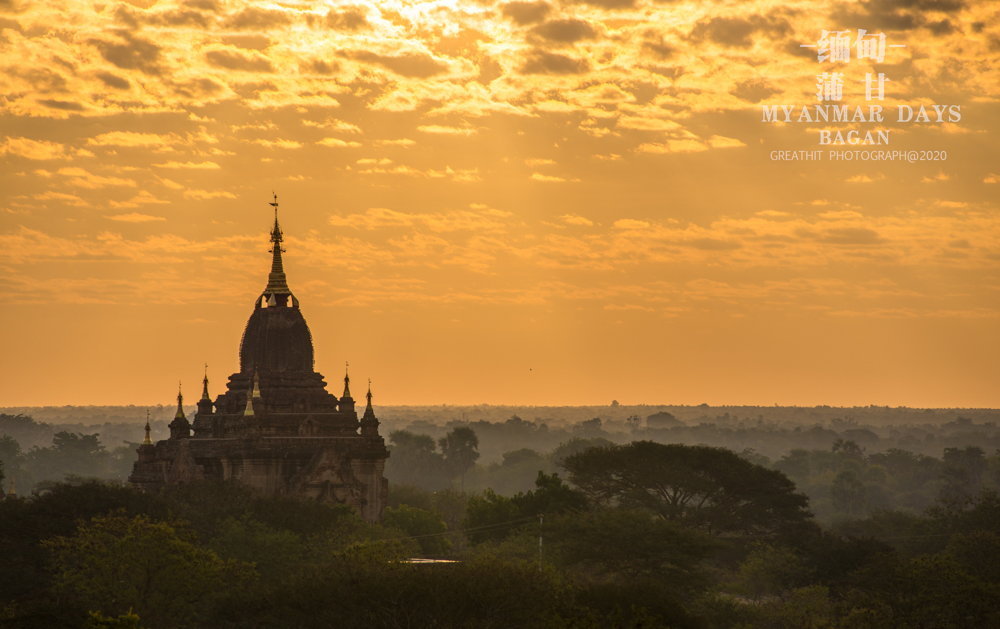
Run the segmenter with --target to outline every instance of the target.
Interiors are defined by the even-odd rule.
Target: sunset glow
[[[0,3],[0,143],[0,256],[3,344],[0,405],[170,404],[178,378],[196,390],[206,361],[214,395],[237,366],[239,336],[268,276],[272,192],[279,198],[287,277],[313,333],[317,370],[335,383],[348,360],[359,383],[370,377],[378,404],[797,404],[994,407],[1000,405],[1000,9],[998,3],[970,0],[835,2],[798,1],[382,2],[246,2],[206,0],[115,3],[12,0]],[[844,71],[844,104],[869,112],[861,77],[886,73],[885,122],[799,123],[802,105],[815,111],[817,72]],[[819,129],[890,132],[886,150],[947,151],[946,161],[830,161],[828,153],[861,146],[819,146]],[[856,59],[839,67],[817,61],[815,45],[822,30],[884,31],[889,47],[882,63]],[[795,106],[792,122],[762,122],[762,105]],[[819,151],[822,161],[775,160],[772,151]],[[929,121],[898,122],[900,105],[930,111]],[[960,106],[960,121],[935,115],[934,105]]]

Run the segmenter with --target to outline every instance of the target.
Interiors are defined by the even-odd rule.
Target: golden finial
[[[256,374],[255,372],[254,386],[248,389],[248,393],[246,409],[245,408],[244,415],[246,417],[254,417],[254,412],[252,403],[254,396],[254,392],[256,388]]]
[[[177,395],[178,406],[175,418],[185,419],[185,416],[183,410],[183,396],[181,390],[181,383],[179,380],[178,397]]]

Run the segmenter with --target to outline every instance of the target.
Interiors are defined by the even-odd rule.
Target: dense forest
[[[905,410],[906,424],[874,420],[895,410],[776,410],[773,416],[701,407],[616,408],[603,418],[592,407],[541,421],[515,415],[497,419],[420,415],[405,409],[383,424],[389,449],[390,504],[383,524],[365,524],[352,509],[262,496],[234,484],[195,483],[149,496],[124,485],[137,445],[121,438],[128,424],[39,421],[23,415],[0,415],[0,488],[16,476],[18,495],[0,503],[0,627],[471,627],[858,628],[1000,627],[1000,436],[993,413]]]

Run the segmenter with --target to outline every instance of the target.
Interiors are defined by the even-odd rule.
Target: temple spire
[[[211,400],[208,390],[207,365],[207,362],[205,365],[205,373],[203,381],[203,392],[201,400],[210,402]]]
[[[261,395],[259,385],[259,378],[257,372],[255,372],[254,376],[252,398],[261,398]]]
[[[11,478],[10,487],[7,496],[8,498],[13,497],[17,497],[15,485],[15,478],[12,473]]]
[[[290,294],[290,291],[283,268],[283,263],[281,255],[285,250],[280,246],[283,241],[283,233],[280,228],[277,215],[278,205],[276,194],[274,194],[274,201],[269,204],[274,207],[275,215],[274,224],[270,236],[272,247],[271,251],[273,255],[272,264],[272,268],[268,280],[268,284],[265,290],[265,294]]]
[[[186,419],[183,409],[183,396],[181,390],[181,384],[179,381],[178,397],[177,395],[178,406],[177,411],[175,415],[175,419]]]
[[[374,413],[372,405],[371,381],[369,378],[369,384],[366,396],[367,400],[367,406],[360,422],[361,436],[367,439],[374,439],[378,438],[378,429],[379,423]]]
[[[141,445],[146,446],[152,446],[153,444],[151,440],[150,431],[149,412],[147,408],[147,418],[145,426],[145,436],[143,441]]]
[[[342,398],[352,398],[349,388],[350,379],[348,371],[349,367],[349,363],[345,363],[344,392]]]

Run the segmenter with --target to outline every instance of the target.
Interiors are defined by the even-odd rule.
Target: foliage
[[[479,441],[474,430],[467,426],[458,426],[443,437],[438,442],[442,452],[446,468],[452,476],[461,476],[464,491],[464,474],[473,467],[480,456],[477,450]]]
[[[727,450],[702,446],[667,445],[644,441],[626,445],[591,449],[569,457],[563,462],[573,483],[598,504],[647,509],[665,519],[714,533],[745,533],[770,535],[808,528],[811,521],[807,498],[795,492],[795,486],[784,474],[752,463]]]
[[[835,477],[831,490],[831,494],[834,506],[839,510],[852,515],[859,515],[864,511],[866,500],[866,488],[855,470],[843,470]]]
[[[283,578],[298,566],[305,561],[307,550],[302,536],[286,530],[277,529],[248,517],[238,519],[230,517],[223,521],[216,534],[207,544],[208,548],[216,553],[219,557],[253,565],[263,578]]]
[[[678,524],[654,517],[650,512],[618,509],[597,509],[591,511],[565,514],[547,519],[543,527],[545,533],[557,548],[560,561],[567,565],[581,567],[588,572],[619,580],[653,579],[677,591],[690,591],[707,585],[707,578],[699,569],[699,565],[720,543],[702,532],[682,528]]]
[[[760,603],[765,597],[774,597],[787,600],[795,588],[807,584],[811,571],[798,553],[788,547],[765,544],[757,544],[740,566],[738,574],[739,579],[735,588],[737,592],[747,597],[756,603]]]
[[[68,473],[86,477],[93,476],[104,477],[108,476],[109,454],[100,442],[98,434],[78,434],[62,431],[54,435],[51,447],[33,448],[26,454],[24,465],[37,480],[50,480],[59,479]]]
[[[177,523],[154,521],[145,516],[128,517],[123,510],[110,515],[95,518],[79,527],[74,536],[53,538],[43,545],[52,552],[55,572],[55,589],[80,600],[87,606],[103,613],[112,613],[126,608],[133,609],[152,625],[182,626],[195,620],[208,597],[231,582],[239,582],[253,577],[253,569],[245,564],[222,561],[212,552],[196,545],[193,535]]]
[[[510,498],[498,495],[492,489],[488,489],[478,496],[471,496],[467,503],[466,516],[462,523],[462,528],[467,530],[466,534],[471,544],[478,544],[490,540],[499,540],[507,536],[513,527],[529,522],[534,519],[522,516],[517,504]]]
[[[100,614],[92,611],[88,620],[83,629],[138,629],[140,617],[130,611],[117,617],[118,618],[105,617]]]
[[[432,491],[449,486],[452,478],[446,469],[443,455],[437,452],[434,439],[430,436],[416,434],[402,429],[390,433],[388,446],[391,456],[386,463],[385,476],[391,483],[402,482],[413,483]]]
[[[402,530],[409,536],[416,537],[421,550],[424,555],[438,556],[447,555],[453,544],[443,535],[447,530],[447,526],[438,512],[403,505],[395,508],[387,507],[385,517],[385,525]]]
[[[586,496],[581,492],[564,483],[562,479],[555,473],[548,475],[539,470],[535,483],[536,489],[525,493],[519,493],[512,498],[521,515],[527,517],[536,517],[542,514],[557,514],[569,511],[583,511],[589,508]]]

